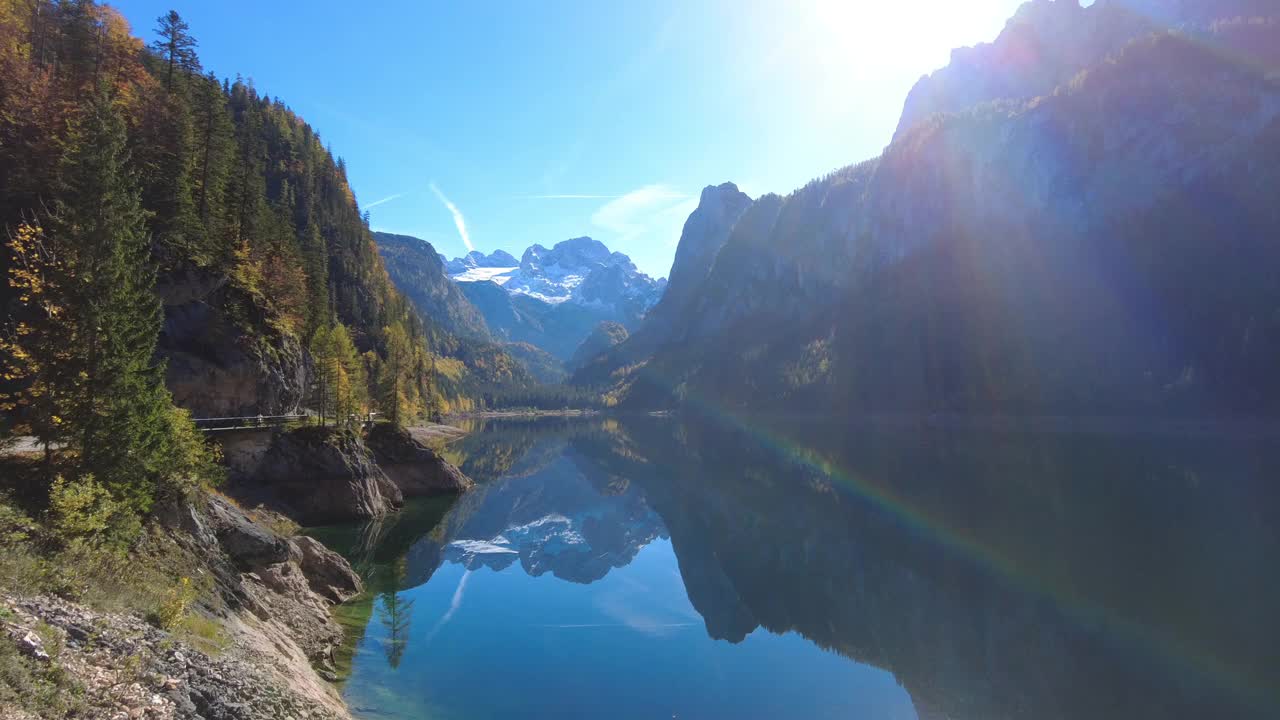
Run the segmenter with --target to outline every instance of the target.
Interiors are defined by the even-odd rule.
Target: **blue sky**
[[[683,223],[703,186],[732,180],[754,197],[765,192],[785,193],[836,168],[877,155],[891,136],[908,89],[921,76],[947,63],[951,47],[993,40],[1020,2],[1016,0],[801,0],[765,2],[718,0],[428,2],[411,0],[293,3],[240,0],[129,0],[113,3],[148,42],[157,17],[172,7],[190,22],[204,66],[224,77],[251,77],[260,91],[279,97],[310,122],[346,163],[354,191],[377,229],[421,236],[450,258],[466,251],[460,225],[474,247],[486,252],[500,247],[518,256],[526,246],[588,235],[630,255],[645,273],[666,276]]]

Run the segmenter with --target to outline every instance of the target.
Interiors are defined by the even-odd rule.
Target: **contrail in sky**
[[[402,193],[397,193],[371,203],[365,206],[366,210],[400,198],[405,195]]]
[[[470,239],[464,216],[457,206],[446,197],[434,183],[430,183],[430,189],[452,214],[455,225],[462,240],[468,251],[474,251],[475,249]]]

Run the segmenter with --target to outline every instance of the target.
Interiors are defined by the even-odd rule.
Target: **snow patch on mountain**
[[[518,267],[472,267],[450,277],[457,282],[478,282],[491,281],[504,286],[519,268]]]
[[[525,295],[553,305],[570,302],[597,309],[625,309],[642,313],[659,300],[665,287],[665,280],[655,280],[639,271],[627,255],[611,251],[602,243],[588,236],[563,241],[550,248],[536,244],[527,249],[517,264],[514,257],[500,250],[488,255],[475,251],[461,258],[446,262],[446,270],[456,282],[496,282],[510,293]]]

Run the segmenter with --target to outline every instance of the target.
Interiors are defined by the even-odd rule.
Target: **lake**
[[[337,610],[350,635],[343,693],[355,715],[366,718],[853,718],[983,720],[995,718],[1280,718],[1280,443],[1274,435],[1243,430],[1143,432],[1046,426],[1030,430],[874,422],[849,427],[640,417],[482,421],[445,451],[479,486],[461,498],[411,501],[402,513],[365,525],[315,529],[312,533],[351,559],[368,583],[368,593]]]

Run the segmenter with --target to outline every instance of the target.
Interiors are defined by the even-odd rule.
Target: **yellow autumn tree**
[[[6,391],[0,395],[0,410],[18,421],[16,431],[32,435],[44,446],[48,462],[52,447],[67,440],[72,428],[60,414],[70,406],[84,380],[83,354],[76,351],[82,342],[77,333],[79,326],[69,309],[73,307],[76,278],[72,263],[58,252],[58,244],[47,242],[41,226],[24,223],[11,234],[8,243],[11,259],[8,282],[22,304],[16,323],[0,338],[0,371]]]

